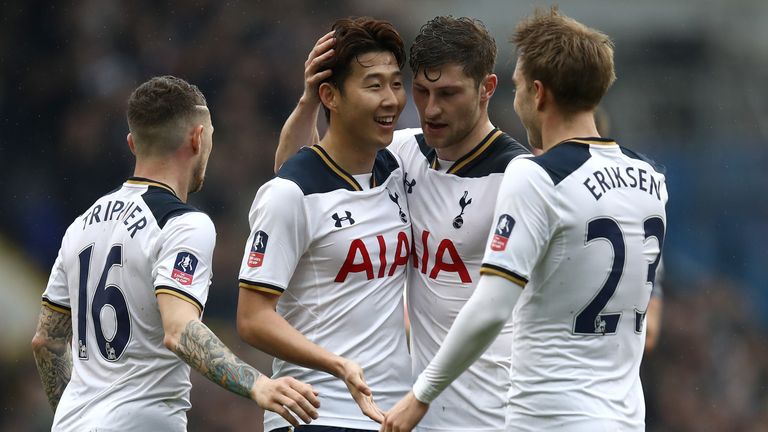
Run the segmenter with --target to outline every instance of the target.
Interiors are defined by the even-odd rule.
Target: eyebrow
[[[369,73],[363,76],[363,80],[372,79],[376,79],[376,78],[380,79],[385,78],[388,76],[398,77],[402,77],[403,74],[402,71],[398,71],[391,73],[375,72]]]
[[[435,87],[434,90],[457,90],[462,89],[462,85],[461,84],[457,84],[447,83],[449,84],[440,85]],[[426,88],[426,86],[420,84],[414,81],[413,84],[414,87]]]

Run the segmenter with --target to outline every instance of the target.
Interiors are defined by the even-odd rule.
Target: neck
[[[543,150],[546,151],[563,141],[578,137],[600,137],[594,119],[594,112],[590,110],[567,115],[557,112],[544,117],[542,123],[541,130]]]
[[[361,145],[345,134],[331,128],[319,144],[339,166],[352,175],[370,173],[372,171],[378,149],[374,146],[368,145]]]
[[[179,199],[183,202],[187,201],[190,178],[189,169],[183,170],[178,165],[167,159],[148,159],[138,160],[137,158],[136,166],[134,170],[134,176],[161,182],[171,187]]]
[[[478,121],[469,133],[456,144],[446,147],[435,149],[438,158],[449,161],[455,161],[469,153],[474,148],[495,128],[491,122],[486,111]]]

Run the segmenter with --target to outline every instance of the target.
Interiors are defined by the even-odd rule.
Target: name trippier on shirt
[[[661,195],[660,191],[663,180],[655,177],[653,173],[641,168],[637,168],[632,166],[624,167],[615,166],[617,167],[604,167],[600,170],[595,171],[583,181],[583,184],[597,201],[607,192],[615,188],[635,188],[654,196],[661,201]]]
[[[122,222],[130,233],[132,239],[137,232],[147,226],[147,217],[139,215],[145,210],[139,205],[133,201],[126,202],[121,200],[109,200],[104,207],[101,203],[95,205],[85,213],[82,219],[83,224],[82,229],[95,223],[112,222],[110,221]]]

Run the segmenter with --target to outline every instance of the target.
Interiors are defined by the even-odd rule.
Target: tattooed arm
[[[319,402],[311,386],[289,377],[273,380],[261,374],[255,369],[241,360],[204,324],[198,319],[200,311],[190,303],[174,296],[166,294],[157,295],[165,333],[164,344],[184,361],[211,381],[232,392],[254,400],[260,407],[277,413],[295,426],[300,425],[291,413],[295,414],[307,423],[318,416],[315,407],[319,407]]]
[[[72,336],[71,315],[66,313],[56,311],[46,306],[42,306],[35,335],[32,341],[33,352],[39,374],[50,404],[55,412],[63,392],[71,377],[72,361],[70,340]]]

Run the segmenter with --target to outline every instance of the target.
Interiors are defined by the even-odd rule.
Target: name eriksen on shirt
[[[643,169],[630,166],[621,168],[623,167],[604,167],[600,170],[595,171],[583,181],[584,186],[588,189],[597,202],[606,192],[616,188],[635,188],[654,196],[661,201],[660,193],[663,179],[658,179],[650,172]]]

